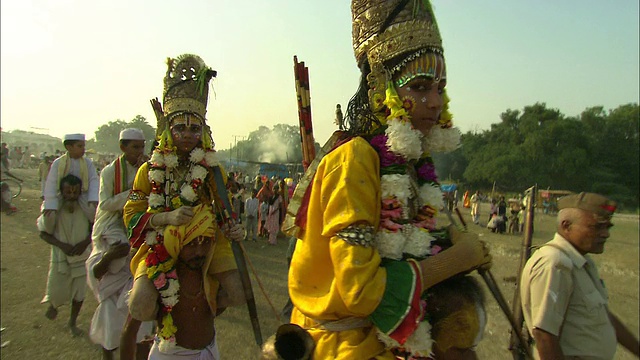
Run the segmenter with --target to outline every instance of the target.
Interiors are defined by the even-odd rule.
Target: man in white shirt
[[[93,250],[86,262],[87,276],[88,282],[99,304],[94,314],[91,324],[90,337],[93,342],[103,347],[103,359],[113,359],[113,353],[119,346],[121,333],[128,314],[126,299],[128,291],[132,288],[133,277],[128,266],[130,261],[128,236],[124,224],[122,212],[138,169],[148,159],[144,153],[145,139],[142,130],[129,128],[120,132],[119,140],[122,154],[101,171],[100,178],[99,202],[92,234]],[[138,342],[143,341],[145,334],[151,334],[152,323],[144,323],[138,334]],[[138,352],[144,351],[139,344]]]
[[[251,234],[253,242],[257,241],[258,215],[259,201],[256,196],[257,194],[257,190],[253,189],[251,193],[251,197],[245,201],[246,227],[246,235],[245,239],[248,240]]]

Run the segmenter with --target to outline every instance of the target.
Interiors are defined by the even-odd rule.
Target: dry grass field
[[[0,328],[2,328],[0,359],[100,359],[100,349],[89,340],[88,336],[73,338],[65,327],[69,314],[69,306],[61,308],[57,320],[51,321],[45,318],[46,306],[40,304],[45,288],[49,257],[49,245],[38,238],[35,223],[40,208],[39,187],[35,170],[16,169],[14,173],[25,180],[23,192],[14,204],[21,210],[12,216],[1,214],[1,258],[0,262],[1,298]],[[639,268],[639,223],[637,215],[615,215],[615,224],[603,255],[594,256],[610,293],[610,307],[637,336],[639,332]],[[265,242],[248,242],[245,246],[266,292],[278,312],[286,300],[286,240],[281,239],[277,246],[265,246]],[[228,309],[217,320],[219,347],[224,359],[255,359],[258,350],[254,341],[246,307]],[[470,229],[477,232],[490,244],[494,258],[493,273],[507,301],[511,303],[515,287],[513,279],[519,263],[521,236],[494,234],[481,227],[471,224]],[[480,359],[511,359],[508,349],[509,325],[496,303],[487,291],[487,306],[489,317],[484,339],[479,346],[478,352]],[[262,332],[265,339],[273,333],[279,324],[275,314],[252,276]],[[555,217],[536,214],[535,224],[534,245],[548,241],[554,235]],[[79,327],[87,332],[97,302],[88,291],[79,319]],[[633,359],[620,346],[615,359]],[[484,219],[488,209],[482,207]],[[464,212],[469,223],[468,211]]]

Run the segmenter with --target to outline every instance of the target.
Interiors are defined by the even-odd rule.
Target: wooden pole
[[[516,282],[516,287],[513,299],[513,306],[512,311],[516,326],[523,332],[519,339],[517,334],[513,331],[511,332],[509,349],[512,353],[514,360],[523,360],[529,352],[529,347],[532,339],[525,326],[523,328],[524,320],[521,304],[520,291],[522,271],[531,254],[531,248],[534,229],[534,209],[537,193],[535,185],[525,191],[525,198],[528,198],[525,210],[526,216],[526,220],[524,230],[524,235],[522,243],[520,261]],[[520,340],[524,337],[525,343]]]

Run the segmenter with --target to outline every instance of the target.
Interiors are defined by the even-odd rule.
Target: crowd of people
[[[468,197],[468,192],[464,194],[466,207],[470,207],[470,215],[473,223],[482,226],[481,221],[481,204],[485,202],[489,203],[489,213],[486,224],[486,228],[495,233],[503,234],[508,232],[510,234],[518,234],[523,233],[526,214],[526,208],[523,197],[519,195],[514,199],[505,200],[505,196],[500,196],[497,198],[488,198],[478,190],[472,195]]]
[[[44,299],[46,318],[56,320],[59,307],[70,303],[69,330],[75,337],[83,333],[76,323],[89,287],[98,302],[90,324],[89,337],[102,348],[102,359],[143,359],[222,359],[217,341],[216,317],[229,307],[245,304],[247,285],[233,254],[237,242],[265,238],[268,245],[276,245],[282,228],[291,237],[289,251],[287,326],[304,332],[304,348],[265,343],[263,359],[476,359],[475,350],[482,338],[487,321],[484,293],[471,271],[488,272],[494,264],[488,247],[475,233],[436,224],[437,214],[448,208],[430,153],[456,150],[461,133],[453,126],[446,89],[447,75],[443,46],[433,9],[428,1],[352,0],[354,54],[362,77],[357,91],[349,103],[339,129],[318,154],[297,186],[281,178],[225,172],[215,150],[206,115],[210,81],[218,75],[199,56],[190,54],[168,59],[162,100],[150,100],[157,120],[156,139],[146,139],[140,129],[126,128],[119,135],[120,155],[98,173],[93,161],[85,156],[85,134],[66,134],[63,141],[66,151],[41,170],[43,204],[36,223],[41,239],[52,247]],[[522,272],[521,289],[524,318],[540,359],[585,358],[612,359],[617,341],[638,357],[639,342],[607,308],[607,292],[588,253],[602,253],[617,204],[598,194],[582,193],[559,200],[558,229],[553,240],[534,253]],[[503,196],[491,202],[490,217],[496,232],[505,233],[509,205]],[[479,225],[481,193],[469,197],[473,221]],[[145,144],[155,142],[151,154],[144,154]]]

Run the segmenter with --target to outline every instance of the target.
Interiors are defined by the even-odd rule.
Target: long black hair
[[[361,76],[359,86],[356,92],[350,100],[347,107],[345,121],[346,125],[346,129],[349,134],[354,136],[369,133],[375,124],[379,126],[380,122],[379,120],[372,110],[369,99],[367,77],[371,71],[368,61],[365,57],[361,65],[360,64]]]

